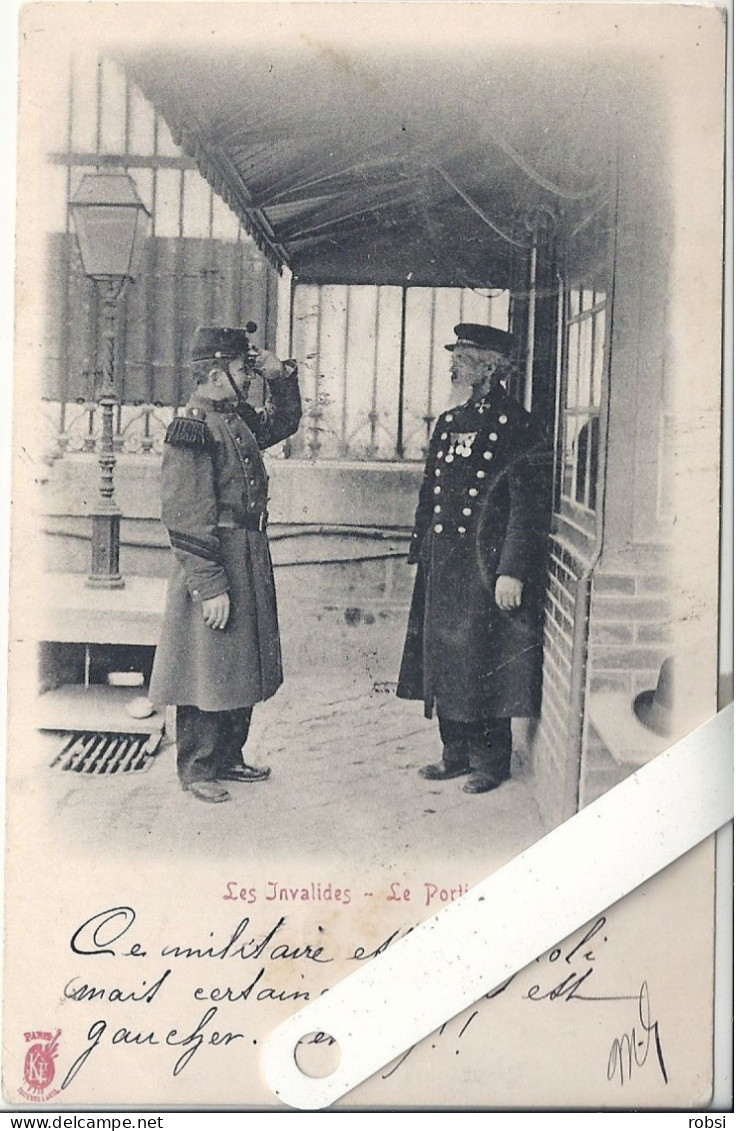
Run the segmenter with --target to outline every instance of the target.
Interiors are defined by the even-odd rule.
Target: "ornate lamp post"
[[[102,320],[98,363],[101,379],[97,399],[102,411],[102,436],[99,460],[100,473],[98,510],[92,514],[92,556],[88,585],[95,588],[111,589],[124,587],[124,581],[119,571],[120,527],[121,513],[114,497],[113,409],[118,400],[116,388],[116,331],[118,300],[126,281],[134,278],[135,263],[145,236],[149,212],[139,197],[130,174],[119,170],[85,174],[69,205],[77,235],[84,270],[97,286]]]

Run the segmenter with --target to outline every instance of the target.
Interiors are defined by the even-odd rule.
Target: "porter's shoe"
[[[463,786],[463,791],[472,794],[477,794],[489,792],[499,787],[501,782],[489,774],[482,772],[474,771]]]
[[[271,771],[270,767],[258,767],[246,764],[240,764],[218,771],[218,778],[224,781],[248,783],[264,781],[270,777]]]
[[[422,767],[418,770],[419,775],[428,780],[438,781],[448,780],[471,773],[471,769],[469,765],[457,764],[449,764],[443,762],[426,765]]]
[[[214,780],[202,780],[189,783],[185,788],[198,799],[210,803],[219,803],[227,801],[231,799],[231,795],[227,789],[218,781]]]

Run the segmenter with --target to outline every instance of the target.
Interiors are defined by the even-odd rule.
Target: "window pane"
[[[490,312],[489,323],[498,328],[508,331],[509,327],[510,305],[510,292],[506,290],[494,292],[490,300]]]
[[[596,416],[589,421],[589,455],[588,478],[588,505],[591,510],[595,510],[597,503],[597,485],[599,462],[600,418]]]
[[[441,292],[428,288],[411,288],[407,293],[406,340],[404,375],[404,442],[406,459],[423,459],[433,416],[439,411],[431,407],[446,390],[437,391],[435,387],[438,376],[438,358],[432,344],[433,328],[436,335],[438,324],[442,325],[444,333],[451,333],[451,328],[457,321],[459,306],[459,295],[455,291],[449,310]]]
[[[463,309],[463,321],[474,322],[482,324],[494,325],[501,329],[508,329],[508,291],[482,291],[466,289],[462,291]]]
[[[580,292],[578,288],[574,288],[570,290],[569,297],[569,317],[572,318],[579,314],[580,310]]]
[[[184,174],[183,193],[182,236],[192,238],[208,238],[210,231],[210,212],[211,190],[209,185],[197,170],[186,170]]]
[[[181,156],[181,152],[174,142],[167,124],[161,115],[157,115],[156,120],[157,138],[156,136],[157,148],[157,153],[164,156]]]
[[[376,403],[375,456],[380,459],[395,459],[397,453],[400,355],[401,339],[401,288],[383,285],[379,290],[378,324],[379,332],[376,355],[377,368],[376,377]],[[349,383],[349,370],[346,377]]]
[[[239,222],[238,218],[234,213],[217,194],[213,194],[213,238],[224,240],[237,240],[238,236]]]
[[[578,403],[579,348],[580,328],[580,323],[572,323],[569,328],[568,337],[567,371],[566,390],[566,408],[576,407]]]
[[[101,152],[109,154],[123,154],[125,150],[126,104],[126,80],[119,68],[110,60],[105,59],[101,65],[101,79],[100,146]]]
[[[601,310],[594,317],[594,347],[593,370],[593,404],[600,407],[601,401],[602,386],[605,358],[605,342],[606,320],[605,310]]]
[[[320,436],[321,445],[319,454],[321,458],[335,458],[343,454],[346,429],[345,409],[346,313],[346,288],[342,286],[325,286],[320,289],[319,320],[319,388],[321,415],[320,422],[321,431]]]
[[[573,415],[567,415],[565,419],[563,463],[563,495],[569,498],[574,498],[573,487],[575,480],[577,449],[577,440],[578,418]]]
[[[371,455],[377,431],[370,420],[374,405],[374,392],[377,373],[377,342],[376,329],[380,324],[380,310],[378,288],[370,286],[350,287],[350,315],[345,366],[346,382],[346,451],[358,458]]]
[[[592,354],[592,339],[593,321],[592,317],[587,317],[580,324],[580,361],[578,385],[578,406],[588,406],[591,402],[592,376],[593,359]]]
[[[136,86],[131,86],[129,93],[129,152],[142,156],[151,156],[154,151],[154,111],[152,105],[143,96]]]
[[[180,227],[181,175],[179,170],[171,169],[157,169],[156,174],[156,211],[154,219],[156,236],[177,237],[181,234]]]

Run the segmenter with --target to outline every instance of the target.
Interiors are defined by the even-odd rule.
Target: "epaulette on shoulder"
[[[204,449],[211,448],[213,440],[212,435],[206,423],[206,413],[199,409],[191,409],[183,416],[176,416],[172,421],[167,430],[165,442],[173,446]]]

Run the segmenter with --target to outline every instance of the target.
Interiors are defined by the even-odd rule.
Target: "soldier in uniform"
[[[489,326],[463,323],[455,327],[457,341],[445,347],[453,353],[452,380],[473,390],[467,401],[440,416],[431,438],[408,560],[418,566],[397,692],[401,698],[424,700],[426,718],[436,709],[443,746],[442,761],[419,769],[424,778],[439,781],[467,775],[464,791],[479,794],[494,789],[510,776],[511,718],[537,716],[541,697],[541,641],[547,523],[549,519],[548,455],[542,429],[505,390],[501,382],[509,370],[513,336]]]
[[[175,560],[169,583],[161,637],[156,653],[149,694],[154,703],[176,705],[177,772],[182,786],[202,801],[221,802],[231,798],[225,782],[254,782],[267,778],[271,770],[245,764],[241,753],[248,735],[253,705],[272,696],[283,681],[274,579],[267,535],[267,475],[260,452],[294,434],[300,422],[301,406],[295,362],[281,362],[270,352],[253,349],[246,330],[204,327],[196,331],[191,349],[196,388],[182,414],[175,417],[167,431],[162,470],[162,520],[167,529]],[[259,412],[245,399],[253,376],[263,376],[269,392],[264,409]]]

